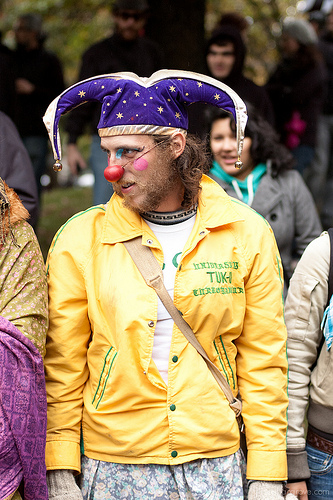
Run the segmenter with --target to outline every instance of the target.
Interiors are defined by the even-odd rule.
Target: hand
[[[83,500],[83,497],[79,487],[78,486],[75,481],[73,471],[69,470],[53,470],[47,472],[47,483],[49,496],[49,500]]]
[[[276,481],[253,481],[250,485],[248,495],[248,500],[284,500],[283,491],[283,483]],[[297,500],[297,497],[290,493],[288,493],[285,500]]]
[[[15,88],[17,93],[20,94],[24,94],[28,95],[34,92],[36,86],[26,79],[22,78],[19,78],[15,80]]]
[[[305,480],[300,482],[298,482],[288,483],[287,486],[290,492],[296,496],[299,500],[308,500],[307,487]]]
[[[78,173],[78,168],[82,169],[86,169],[87,165],[84,159],[78,149],[76,144],[68,144],[67,147],[67,158],[68,164],[73,175],[77,175]]]

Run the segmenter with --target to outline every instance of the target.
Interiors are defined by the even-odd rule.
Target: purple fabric
[[[46,480],[45,452],[46,430],[46,397],[44,371],[42,357],[36,348],[11,322],[0,316],[0,382],[1,386],[0,397],[0,500],[5,498],[17,489],[23,479],[24,483],[24,500],[47,500],[48,496]]]
[[[54,118],[53,139],[58,157],[60,159],[57,141],[58,137],[58,126],[61,115],[88,101],[98,101],[102,103],[101,117],[97,129],[123,125],[152,125],[188,129],[188,121],[187,106],[196,102],[204,102],[232,113],[236,121],[235,103],[227,92],[218,87],[203,81],[204,76],[193,74],[193,78],[163,78],[153,81],[146,88],[144,80],[140,83],[127,78],[123,72],[122,77],[116,75],[109,75],[97,76],[80,82],[63,92],[58,100],[56,112]]]

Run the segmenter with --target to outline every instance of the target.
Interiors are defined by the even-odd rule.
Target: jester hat
[[[53,100],[47,109],[43,119],[48,132],[56,162],[54,166],[55,170],[61,170],[61,147],[58,126],[61,115],[88,101],[98,101],[102,103],[100,120],[97,127],[100,137],[130,134],[148,134],[169,135],[179,131],[186,133],[188,126],[187,106],[193,103],[201,102],[213,105],[231,113],[235,120],[237,137],[238,159],[236,166],[241,167],[240,157],[243,147],[244,133],[247,120],[246,106],[240,98],[231,88],[219,81],[207,76],[187,71],[161,70],[156,72],[150,78],[142,78],[133,73],[125,72],[95,76],[77,83],[66,90]]]

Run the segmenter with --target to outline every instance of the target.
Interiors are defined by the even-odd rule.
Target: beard
[[[175,162],[168,153],[167,151],[158,152],[154,167],[146,177],[142,181],[139,174],[135,179],[136,190],[140,191],[140,200],[135,200],[139,195],[130,196],[132,194],[124,195],[121,190],[121,181],[113,184],[113,188],[116,194],[123,199],[123,206],[136,213],[142,213],[156,211],[164,199],[171,193],[179,189],[180,177],[176,169]]]

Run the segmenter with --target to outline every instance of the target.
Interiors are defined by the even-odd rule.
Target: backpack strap
[[[328,300],[327,302],[328,304],[333,293],[333,228],[329,228],[327,232],[328,232],[330,239],[330,263],[328,279]]]

